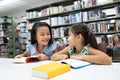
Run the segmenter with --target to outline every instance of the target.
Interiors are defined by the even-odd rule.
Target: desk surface
[[[71,69],[71,71],[65,73],[50,79],[48,80],[120,80],[120,63],[114,63],[111,65],[92,65],[79,69]],[[38,77],[33,77],[31,73],[32,71],[32,69],[31,68],[35,66],[45,64],[51,62],[49,61],[42,61],[34,63],[20,64],[14,64],[12,63],[13,59],[0,58],[0,80],[46,80],[48,79],[36,78]]]

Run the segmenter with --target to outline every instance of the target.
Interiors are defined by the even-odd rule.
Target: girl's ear
[[[82,35],[80,33],[77,37],[77,39],[81,39]]]

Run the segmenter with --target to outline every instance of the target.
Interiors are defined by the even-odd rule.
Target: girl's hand
[[[59,57],[58,58],[62,60],[64,59],[68,59],[69,57],[69,56],[65,54],[61,54],[57,56]]]
[[[37,55],[39,60],[48,60],[49,58],[49,57],[42,53]]]
[[[68,59],[69,57],[69,55],[65,54],[53,54],[50,59],[53,60],[59,60]]]
[[[16,56],[15,57],[15,58],[19,58],[24,57],[20,54]]]

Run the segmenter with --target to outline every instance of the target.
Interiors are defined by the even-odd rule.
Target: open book
[[[64,60],[62,60],[59,62],[66,64],[68,64],[72,67],[70,68],[77,69],[91,65],[93,63],[91,63],[84,61],[73,59],[68,59]]]
[[[39,61],[38,57],[36,56],[32,56],[28,57],[23,57],[14,59],[13,62],[14,63],[20,64],[33,62]]]

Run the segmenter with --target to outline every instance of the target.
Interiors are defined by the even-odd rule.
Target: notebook
[[[82,68],[88,66],[92,65],[93,64],[85,61],[73,59],[65,59],[67,60],[62,60],[59,62],[66,64],[68,64],[72,67],[70,68],[77,69]]]

